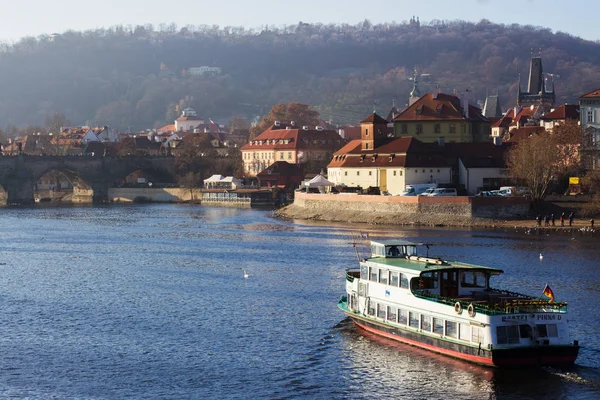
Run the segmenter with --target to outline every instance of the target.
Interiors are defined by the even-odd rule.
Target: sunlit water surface
[[[167,205],[0,209],[0,398],[65,399],[294,399],[600,399],[600,253],[597,238],[538,236],[477,231],[433,230],[314,224],[276,220],[266,211]],[[368,231],[372,238],[402,237],[435,243],[430,253],[446,258],[501,268],[507,273],[496,278],[495,286],[537,295],[548,282],[559,301],[568,301],[571,336],[583,345],[576,367],[566,370],[498,371],[455,360],[357,332],[335,305],[345,286],[345,268],[357,265],[351,237],[358,231]]]

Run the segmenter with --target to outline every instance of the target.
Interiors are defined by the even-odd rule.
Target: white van
[[[457,192],[455,188],[436,188],[432,193],[428,195],[432,197],[435,196],[457,196]]]
[[[430,189],[434,189],[437,188],[437,183],[429,183],[425,184],[414,184],[408,185],[406,186],[404,191],[399,195],[403,196],[412,196],[421,195],[426,191]]]

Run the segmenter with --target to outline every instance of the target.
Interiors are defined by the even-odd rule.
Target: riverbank
[[[320,209],[303,207],[292,204],[275,211],[274,215],[280,218],[342,223],[355,223],[375,225],[385,225],[423,227],[452,227],[520,231],[526,233],[575,235],[573,234],[600,235],[600,228],[591,226],[590,219],[581,219],[575,218],[571,227],[566,220],[565,226],[560,226],[560,221],[555,221],[555,226],[544,226],[536,227],[536,220],[531,218],[515,219],[492,219],[453,215],[433,214],[398,213],[391,214],[379,212],[361,213],[351,210],[338,209],[334,212],[323,213]]]

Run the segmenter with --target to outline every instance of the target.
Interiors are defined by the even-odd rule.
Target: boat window
[[[486,288],[486,274],[481,271],[463,271],[462,275],[462,279],[461,286],[465,287]]]
[[[400,287],[403,288],[407,289],[408,287],[408,277],[404,274],[400,274]]]
[[[470,339],[470,325],[468,324],[463,323],[459,323],[459,339],[462,340],[469,341]]]
[[[408,314],[407,310],[399,309],[398,310],[398,322],[401,324],[406,325],[408,320],[407,315]]]
[[[444,323],[443,319],[433,317],[433,332],[437,333],[438,334],[443,335],[444,331]]]
[[[397,272],[390,272],[390,286],[398,287],[399,285],[399,273]]]
[[[376,282],[378,281],[378,269],[373,267],[370,267],[370,280]]]
[[[369,302],[367,309],[367,314],[370,315],[375,315],[375,303],[370,301]]]
[[[536,325],[536,337],[548,337],[546,326],[545,324],[539,324],[541,325]]]
[[[519,325],[519,329],[520,337],[523,338],[527,338],[531,339],[533,336],[532,332],[532,328],[531,326],[526,324],[521,324],[523,325]]]
[[[419,328],[419,314],[414,312],[409,312],[409,326],[416,328]]]
[[[484,329],[480,327],[474,326],[471,327],[472,331],[471,340],[474,343],[484,343]]]
[[[425,331],[431,332],[432,327],[431,324],[431,316],[423,315],[421,315],[421,328],[424,332]]]
[[[408,256],[412,256],[417,254],[416,247],[417,246],[402,246],[402,253],[407,255]]]
[[[377,304],[377,317],[385,319],[386,313],[386,306],[383,304]]]
[[[446,336],[449,337],[453,338],[457,338],[457,323],[452,321],[446,321],[445,325],[446,331]]]
[[[360,271],[360,278],[366,280],[368,280],[369,277],[368,268],[366,265],[362,265]]]
[[[379,272],[379,283],[386,284],[388,283],[388,271],[383,269],[380,269]]]
[[[497,329],[497,344],[518,344],[520,340],[519,337],[519,327],[516,325],[511,325],[507,326],[497,326],[496,331]]]
[[[394,322],[396,322],[396,308],[388,306],[387,309],[387,320]]]
[[[419,288],[422,289],[434,289],[438,288],[438,282],[439,272],[423,272],[425,273],[421,273],[419,280]]]
[[[548,324],[546,325],[548,337],[558,337],[558,333],[557,326],[556,324]]]
[[[367,284],[365,283],[359,283],[358,290],[359,297],[360,296],[366,296],[366,290]]]

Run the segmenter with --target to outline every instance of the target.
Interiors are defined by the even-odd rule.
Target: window
[[[421,328],[423,331],[427,331],[431,332],[432,327],[431,322],[431,317],[426,315],[421,315]]]
[[[400,274],[400,287],[403,288],[407,289],[409,285],[408,284],[408,279],[406,275],[404,274]]]
[[[558,337],[557,326],[556,324],[548,324],[546,325],[548,337]]]
[[[434,132],[437,133],[441,133],[441,125],[438,123],[437,122],[434,126]]]
[[[472,331],[471,340],[474,343],[484,343],[484,329],[480,327],[474,326],[471,327]]]
[[[396,322],[396,308],[387,306],[387,320],[394,322]]]
[[[407,310],[399,309],[398,310],[398,323],[406,325],[407,323],[408,318],[407,317]]]
[[[461,133],[466,133],[466,124],[461,124]]]
[[[377,317],[384,319],[385,319],[386,315],[386,306],[382,304],[377,304]]]
[[[372,171],[369,171],[369,176],[372,176]]]
[[[589,123],[594,122],[594,111],[590,109],[590,110],[587,111],[587,122]]]
[[[446,336],[449,337],[453,338],[457,338],[457,326],[456,322],[451,321],[447,321],[445,322],[446,332]]]
[[[403,175],[403,171],[400,171],[399,175],[402,176]]]
[[[280,152],[280,160],[283,160],[284,158],[284,153],[282,152]]]
[[[403,134],[407,134],[408,132],[408,125],[406,124],[402,124],[401,127],[401,133]]]
[[[540,338],[547,337],[548,337],[547,329],[546,325],[542,324],[538,325],[536,325],[536,337],[542,337]]]
[[[398,287],[399,285],[399,273],[397,272],[391,272],[390,275],[390,286]]]
[[[388,271],[386,270],[380,269],[379,272],[379,283],[386,284],[388,283]]]
[[[466,271],[462,273],[462,279],[461,286],[463,287],[486,288],[486,277],[484,272],[480,271]]]
[[[344,176],[347,176],[348,174],[348,173],[346,170],[344,173]]]
[[[497,344],[519,344],[519,325],[510,325],[508,326],[499,326],[496,328],[497,332]]]
[[[371,267],[370,269],[371,271],[370,276],[370,280],[376,282],[378,281],[378,269],[376,268]]]
[[[423,133],[423,125],[421,124],[416,124],[416,133],[419,134]]]
[[[370,300],[367,309],[367,314],[370,315],[375,315],[375,303],[371,301]]]
[[[425,272],[420,275],[419,280],[419,288],[422,289],[434,289],[438,288],[438,278],[439,272]]]
[[[369,149],[369,143],[365,143],[365,149]]]
[[[460,340],[469,341],[470,339],[470,325],[468,324],[463,323],[459,323],[459,338]]]
[[[456,133],[456,125],[454,124],[450,124],[449,127],[449,133]]]
[[[419,329],[419,314],[414,312],[409,312],[409,326]]]
[[[357,176],[360,176],[360,171],[357,171]]]
[[[397,171],[394,170],[393,172],[393,176],[396,176],[397,175]]]
[[[369,136],[369,130],[367,127],[365,130],[365,136]]]
[[[444,322],[442,319],[433,317],[433,332],[438,334],[443,335],[444,331]]]

